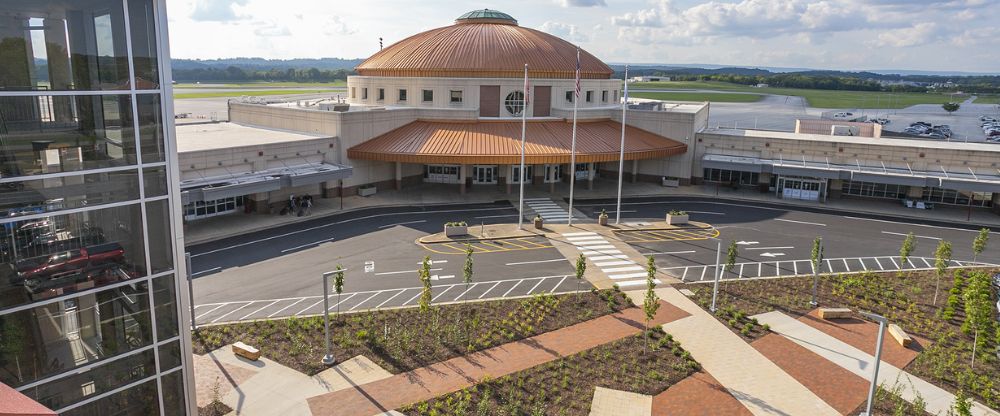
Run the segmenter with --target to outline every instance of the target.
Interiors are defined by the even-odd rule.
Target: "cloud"
[[[573,42],[588,42],[591,38],[586,34],[582,33],[575,25],[551,21],[545,21],[539,28],[539,30]]]
[[[350,26],[339,16],[331,16],[323,23],[324,29],[324,33],[328,36],[345,36],[357,33],[357,29]]]
[[[915,24],[911,27],[884,31],[880,32],[874,41],[868,43],[871,45],[881,47],[892,47],[897,48],[917,46],[929,43],[935,40],[938,35],[937,24],[933,22],[921,22]]]
[[[246,19],[249,17],[238,13],[233,6],[246,6],[249,0],[197,0],[194,9],[191,14],[191,19],[195,21],[226,22]]]
[[[282,25],[272,22],[257,22],[253,25],[257,26],[254,30],[254,34],[258,36],[267,37],[290,36],[291,32],[287,26]]]
[[[606,7],[607,5],[604,0],[557,0],[557,3],[564,7]]]

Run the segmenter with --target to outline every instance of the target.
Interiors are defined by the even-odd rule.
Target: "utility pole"
[[[721,277],[720,260],[721,262],[721,240],[716,239],[717,243],[717,254],[715,266],[715,278],[713,286],[712,304],[711,305],[710,311],[714,313],[717,310],[716,305],[717,296],[719,281]]]
[[[332,349],[330,335],[329,308],[329,279],[335,272],[330,271],[322,273],[323,287],[324,322],[324,335],[326,351],[326,355],[323,357],[322,362],[325,365],[330,366],[335,363],[335,358],[332,353]]]
[[[866,411],[861,415],[868,416],[872,416],[872,410],[876,388],[879,382],[877,382],[883,342],[887,320],[885,317],[872,313],[861,312],[862,315],[879,323],[879,331],[876,346],[874,367],[870,383],[870,387],[867,400]]]

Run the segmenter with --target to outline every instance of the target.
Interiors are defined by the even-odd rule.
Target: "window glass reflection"
[[[51,409],[59,409],[97,395],[102,394],[119,387],[137,381],[155,374],[155,362],[152,349],[133,355],[127,356],[76,374],[55,380],[21,392]]]
[[[155,278],[153,284],[153,292],[157,325],[157,335],[159,340],[169,339],[178,335],[178,320],[176,298],[176,293],[174,279],[172,275]],[[161,356],[161,366],[163,359]]]
[[[152,274],[163,272],[173,268],[173,256],[171,236],[170,221],[171,212],[168,207],[169,205],[167,200],[162,200],[147,203],[147,212],[150,253],[150,269]]]
[[[129,19],[131,32],[131,41],[136,81],[136,89],[159,89],[159,78],[156,42],[153,9],[153,2],[146,0],[128,0]]]
[[[70,214],[0,223],[0,311],[8,307],[50,298],[143,276],[146,274],[145,252],[140,204],[129,205]]]
[[[116,90],[129,89],[129,79],[123,8],[121,0],[96,0],[80,1],[34,0],[32,1],[4,2],[0,10],[0,90]],[[147,25],[140,21],[140,26]]]
[[[149,345],[152,341],[152,330],[149,312],[148,289],[146,281],[88,294],[62,301],[52,302],[29,309],[7,314],[0,315],[0,326],[3,336],[0,340],[0,382],[15,388],[84,365]]]
[[[70,96],[0,97],[0,179],[16,176],[46,174],[131,165],[136,163],[135,141],[131,101],[128,95],[104,95],[100,96]]]
[[[157,388],[155,379],[134,387],[74,409],[61,413],[62,416],[156,416],[160,415],[159,408],[159,402],[157,398]]]
[[[184,396],[183,376],[181,371],[177,371],[161,377],[162,394],[164,406],[164,414],[167,416],[184,416],[187,414]]]
[[[6,183],[0,187],[0,217],[12,217],[53,212],[61,210],[94,206],[139,199],[138,171],[134,170],[99,173],[51,178],[38,180],[29,180]]]
[[[163,123],[161,115],[160,98],[159,94],[143,94],[137,96],[138,121],[140,137],[140,143],[143,163],[148,163],[163,162],[165,158]]]

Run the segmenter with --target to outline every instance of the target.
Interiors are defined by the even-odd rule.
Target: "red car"
[[[20,274],[20,278],[40,277],[66,271],[81,269],[90,266],[108,263],[115,263],[124,261],[124,249],[117,243],[107,243],[58,253],[49,257],[44,263],[23,268]]]

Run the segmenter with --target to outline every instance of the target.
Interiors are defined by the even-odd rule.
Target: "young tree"
[[[942,104],[942,108],[950,114],[958,110],[959,110],[960,106],[962,106],[958,103],[952,102],[948,102],[950,103],[946,103]]]
[[[935,264],[936,274],[935,293],[932,304],[936,306],[936,300],[938,295],[940,279],[945,274],[952,255],[952,247],[950,242],[943,240],[941,240],[935,252]]]
[[[977,236],[973,241],[974,261],[977,261],[978,255],[985,251],[987,244],[989,240],[991,230],[988,228],[982,228]]]
[[[575,268],[575,276],[577,280],[578,286],[578,290],[580,285],[583,280],[585,272],[587,267],[585,256],[581,253],[578,257],[576,261]],[[576,298],[579,300],[579,290]]]
[[[344,273],[342,265],[338,264],[336,268],[336,271],[333,276],[333,281],[335,293],[339,294],[338,295],[337,314],[339,319],[340,314],[340,310],[341,296],[343,290],[344,280]]]
[[[728,248],[726,262],[724,266],[724,272],[728,273],[733,269],[738,258],[738,246],[735,240],[731,242]]]
[[[813,243],[811,255],[811,261],[814,277],[812,295],[812,301],[809,303],[814,307],[818,305],[818,277],[820,272],[821,274],[822,263],[824,259],[824,249],[822,245],[822,238],[817,236]]]
[[[904,240],[900,249],[900,268],[904,267],[908,260],[908,259],[915,249],[916,247],[915,235],[911,232],[906,235]]]
[[[655,277],[657,269],[653,256],[648,256],[646,269],[647,273],[647,279],[646,284],[647,288],[643,304],[643,310],[645,314],[645,325],[647,340],[647,345],[649,344],[648,340],[649,334],[649,322],[655,318],[656,313],[660,306],[658,297],[654,290],[656,286]]]
[[[965,320],[961,326],[961,330],[966,333],[975,332],[973,347],[973,352],[972,365],[974,365],[975,356],[978,344],[981,344],[978,335],[980,330],[986,330],[988,335],[994,323],[992,318],[993,310],[993,306],[991,297],[990,278],[989,274],[981,271],[977,271],[968,276],[968,283],[965,288],[963,296],[965,303]]]
[[[465,264],[463,270],[463,280],[465,284],[466,288],[465,292],[463,296],[469,292],[469,286],[473,279],[473,260],[472,255],[474,250],[470,244],[466,244],[466,257]]]
[[[426,255],[422,262],[421,268],[419,271],[419,278],[422,284],[422,290],[419,301],[419,311],[424,312],[429,311],[432,299],[432,293],[431,291],[432,287],[430,273],[430,257]]]

